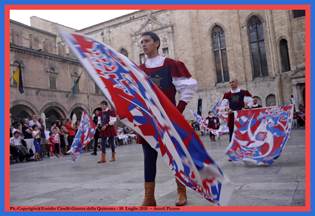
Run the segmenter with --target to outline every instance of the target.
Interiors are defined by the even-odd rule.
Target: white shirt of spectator
[[[36,123],[32,120],[30,121],[29,122],[29,126],[31,127]],[[37,126],[40,127],[41,125],[37,120]]]
[[[45,136],[46,140],[49,140],[50,136],[49,133],[50,135],[50,131],[45,130]]]
[[[16,146],[21,145],[21,141],[19,137],[18,138],[12,137],[10,139],[10,144],[14,144],[14,146]]]
[[[35,131],[32,132],[34,136],[37,132],[37,136],[34,138],[40,138],[40,134],[39,133],[38,134],[39,130]]]

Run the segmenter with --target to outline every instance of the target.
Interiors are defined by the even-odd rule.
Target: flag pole
[[[72,91],[73,86],[68,93],[67,92],[66,97],[68,97],[68,96]],[[84,71],[85,70],[83,70],[80,75],[76,81],[77,83],[77,81],[81,76]]]
[[[25,58],[23,58],[17,67],[18,68],[21,64]],[[11,78],[10,78],[10,82],[12,79],[13,78],[13,75],[11,76]],[[14,73],[13,73],[14,74]]]

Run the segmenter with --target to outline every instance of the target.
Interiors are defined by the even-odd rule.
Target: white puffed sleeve
[[[98,116],[98,120],[97,124],[100,125],[101,125],[101,118],[102,117]]]
[[[110,116],[109,119],[109,125],[114,125],[115,121],[116,123],[117,118],[115,117]]]
[[[244,103],[248,105],[250,109],[251,107],[252,109],[253,103],[253,98],[251,97],[245,96],[244,99]]]
[[[183,102],[189,103],[190,101],[194,96],[198,88],[198,84],[196,80],[191,78],[181,77],[172,77],[173,83],[175,87],[176,91],[178,91],[181,93],[181,97],[180,100],[185,101]]]

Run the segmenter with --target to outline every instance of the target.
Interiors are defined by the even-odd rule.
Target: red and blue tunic
[[[188,78],[192,76],[191,75],[186,67],[183,62],[177,61],[174,60],[169,58],[165,58],[164,63],[161,67],[151,68],[147,68],[145,64],[146,63],[141,64],[140,67],[149,77],[160,89],[168,98],[175,106],[176,102],[175,100],[176,90],[174,85],[172,82],[172,77],[184,77]]]
[[[246,90],[242,90],[242,88],[239,92],[233,93],[231,91],[224,94],[223,99],[227,99],[229,102],[229,108],[233,110],[234,111],[238,110],[242,110],[242,107],[243,109],[245,105],[244,100],[245,97],[251,97],[251,94]],[[229,114],[227,126],[232,127],[234,127],[234,113],[230,114]]]
[[[140,67],[146,74],[159,88],[175,106],[176,104],[175,97],[176,93],[176,89],[173,83],[172,77],[184,77],[188,78],[192,76],[186,67],[183,62],[177,61],[174,60],[169,58],[165,58],[163,65],[159,67],[151,68],[147,68],[145,64],[146,63],[141,64]],[[141,144],[145,144],[144,143],[148,144],[143,137],[142,137],[138,135],[137,138],[137,143]]]
[[[208,128],[217,129],[218,129],[219,124],[220,126],[219,119],[217,117],[211,116],[209,116],[205,119],[208,120]]]
[[[114,126],[109,124],[110,121],[110,117],[116,117],[116,113],[112,110],[108,109],[105,111],[103,110],[99,112],[98,116],[100,117],[100,128],[106,125],[106,129],[104,130],[100,130],[99,137],[113,137],[117,136],[116,130]]]

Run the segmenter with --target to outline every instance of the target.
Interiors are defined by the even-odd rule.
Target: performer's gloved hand
[[[183,113],[184,110],[187,104],[185,101],[180,100],[177,106],[177,109],[181,112],[179,113]]]

